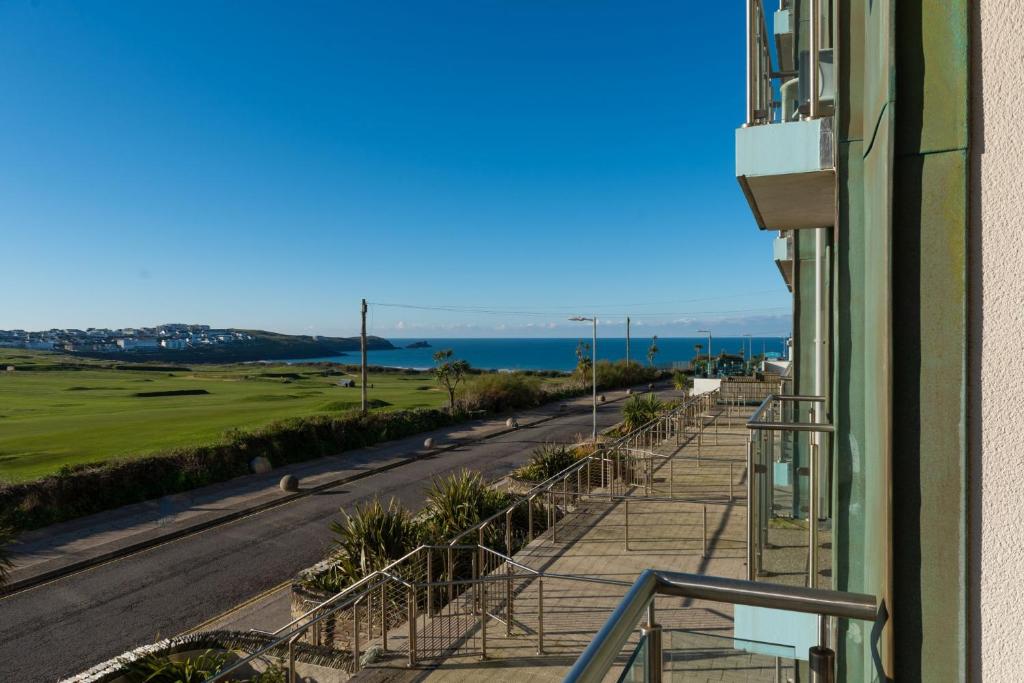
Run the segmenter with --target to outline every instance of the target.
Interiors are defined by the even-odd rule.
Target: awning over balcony
[[[736,174],[760,229],[784,230],[826,227],[834,224],[836,199],[832,117],[750,126],[736,130]]]

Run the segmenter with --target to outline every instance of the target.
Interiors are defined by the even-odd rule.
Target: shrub
[[[342,510],[343,522],[332,522],[330,527],[335,536],[335,543],[340,555],[351,560],[344,566],[359,570],[357,575],[349,577],[353,582],[362,576],[384,567],[416,547],[419,535],[419,528],[408,511],[392,498],[385,507],[376,497],[371,503],[356,506],[353,515]]]
[[[527,408],[537,406],[545,400],[546,396],[539,378],[517,373],[496,373],[476,376],[462,390],[461,398],[463,406],[469,410],[482,410],[494,412]]]
[[[631,396],[626,402],[623,408],[624,427],[627,432],[638,429],[658,416],[665,405],[653,394]]]
[[[132,683],[202,683],[218,672],[227,661],[227,656],[209,650],[200,656],[180,661],[173,661],[166,655],[148,655],[134,662],[125,665],[126,678]]]
[[[510,504],[514,498],[511,494],[493,489],[486,484],[479,473],[463,470],[447,477],[434,479],[427,492],[427,505],[431,536],[438,541],[446,541],[461,532],[475,525]]]
[[[535,449],[527,463],[515,471],[515,476],[528,481],[540,483],[549,479],[574,464],[579,459],[576,453],[565,445],[553,444],[546,444]]]
[[[681,391],[692,387],[693,383],[692,377],[682,371],[678,370],[673,372],[672,379],[674,388]]]
[[[6,547],[11,541],[13,534],[10,529],[4,527],[0,527],[0,586],[5,584],[9,575],[10,570],[13,566],[13,562]]]
[[[631,386],[653,382],[662,376],[661,372],[651,367],[647,367],[634,362],[628,364],[624,361],[613,362],[600,359],[597,364],[597,381],[599,389],[611,389]]]
[[[35,481],[16,484],[0,484],[0,523],[16,530],[35,528],[117,507],[183,491],[247,474],[250,460],[258,456],[264,456],[276,467],[408,436],[452,424],[456,419],[443,410],[412,410],[361,414],[354,412],[333,416],[318,416],[280,421],[252,431],[230,430],[219,444],[180,449],[133,460],[116,460],[101,464],[69,467],[54,475]]]

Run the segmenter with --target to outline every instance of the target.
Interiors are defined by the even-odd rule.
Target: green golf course
[[[297,365],[255,363],[175,367],[164,364],[130,364],[124,361],[97,361],[62,354],[0,348],[0,481],[17,482],[52,474],[64,466],[143,456],[156,452],[220,441],[227,430],[256,428],[284,418],[343,413],[359,407],[360,389],[340,385],[346,380],[358,380],[357,373],[346,373],[341,367],[322,364]],[[370,372],[370,399],[375,409],[434,408],[445,406],[446,396],[428,372]]]

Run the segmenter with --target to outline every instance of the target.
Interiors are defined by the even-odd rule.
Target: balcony
[[[822,45],[823,19],[831,13],[831,1],[811,0],[806,45],[801,45],[800,20],[797,9],[784,0],[773,18],[773,33],[769,36],[763,0],[748,0],[747,51],[747,115],[745,124],[736,131],[736,175],[760,229],[785,230],[833,226],[836,207],[836,187],[833,122],[834,89],[833,52]],[[774,62],[770,41],[774,42]]]
[[[793,281],[794,241],[791,234],[781,233],[780,236],[773,241],[773,257],[785,283],[789,291],[793,292]]]

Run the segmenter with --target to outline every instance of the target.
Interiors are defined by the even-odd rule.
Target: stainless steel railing
[[[754,580],[763,567],[763,551],[767,541],[767,525],[774,509],[771,499],[774,495],[772,458],[768,457],[764,463],[756,462],[755,451],[758,443],[754,435],[765,435],[770,448],[774,448],[773,434],[778,433],[810,433],[815,435],[810,445],[808,476],[808,587],[814,587],[818,569],[818,522],[819,516],[821,435],[834,433],[834,426],[822,420],[821,408],[811,409],[808,422],[784,419],[783,405],[803,403],[822,405],[826,400],[824,396],[775,394],[767,396],[748,421],[747,467],[750,474],[747,480],[748,515],[747,520],[747,563],[749,580]],[[758,496],[757,475],[763,475],[762,481],[766,482]]]
[[[774,111],[781,108],[781,102],[775,101],[775,81],[784,78],[792,78],[797,72],[782,72],[773,68],[767,18],[763,0],[746,0],[746,126],[761,125],[781,121],[781,116],[777,119]],[[815,119],[824,115],[820,96],[821,82],[820,70],[823,22],[821,15],[821,0],[808,0],[809,19],[808,24],[808,71],[807,75],[808,95],[807,108],[804,114],[806,118]]]
[[[828,640],[831,619],[840,618],[873,621],[883,618],[875,596],[818,589],[767,584],[719,577],[659,571],[648,569],[641,574],[564,679],[568,683],[596,683],[605,679],[642,618],[647,617],[642,632],[647,642],[646,653],[645,680],[651,683],[661,683],[663,670],[661,628],[656,619],[655,596],[664,595],[814,614],[818,615],[819,643],[808,650],[812,683],[832,682],[835,675],[835,654]]]

